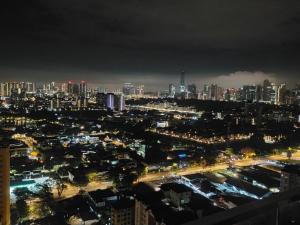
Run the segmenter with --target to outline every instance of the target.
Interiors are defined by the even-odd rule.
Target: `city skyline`
[[[112,91],[121,90],[124,84],[128,83],[132,83],[134,85],[145,85],[145,91],[160,91],[167,90],[169,85],[171,84],[175,86],[178,91],[180,87],[180,71],[175,75],[168,78],[170,79],[155,80],[151,77],[148,79],[138,79],[130,78],[126,79],[118,80],[113,83],[105,83],[100,81],[96,82],[92,80],[82,79],[87,77],[83,76],[76,79],[54,79],[48,78],[40,80],[41,79],[33,79],[29,80],[19,79],[1,79],[0,77],[0,82],[4,83],[7,82],[33,82],[40,85],[53,82],[61,84],[71,82],[80,84],[81,82],[85,82],[89,84],[89,88],[98,88],[107,89],[108,91]],[[270,82],[278,83],[282,83],[286,84],[290,88],[294,88],[298,83],[292,82],[288,82],[288,80],[282,78],[280,79],[276,78],[273,74],[267,74],[260,71],[253,72],[243,71],[239,71],[228,75],[221,75],[216,78],[212,78],[200,79],[194,78],[185,73],[185,85],[186,87],[191,84],[195,84],[200,89],[205,85],[216,84],[221,86],[225,88],[239,88],[245,85],[257,85],[263,83],[264,80],[270,80]]]
[[[257,82],[258,78],[255,71],[260,71],[266,78],[271,77],[278,81],[284,79],[289,83],[295,83],[299,75],[299,25],[300,2],[295,0],[287,2],[252,1],[234,1],[227,5],[217,0],[191,1],[185,3],[177,0],[170,3],[166,1],[126,1],[126,4],[119,0],[104,2],[92,0],[87,2],[77,1],[63,1],[39,2],[35,0],[20,4],[9,1],[4,4],[0,16],[2,31],[0,46],[2,50],[0,54],[0,80],[8,79],[19,80],[25,78],[40,81],[51,79],[55,80],[86,79],[91,83],[103,83],[114,87],[115,82],[122,83],[133,79],[150,87],[157,85],[152,81],[159,79],[161,84],[168,84],[181,70],[185,70],[190,80],[194,83],[198,80],[214,80],[221,83],[225,80],[235,86],[238,80],[236,76]]]

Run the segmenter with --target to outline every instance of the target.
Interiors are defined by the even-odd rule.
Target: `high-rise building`
[[[173,98],[174,98],[176,93],[176,89],[175,85],[171,84],[169,84],[169,86],[168,97]]]
[[[96,96],[96,103],[98,107],[103,108],[105,107],[106,103],[106,94],[104,93],[97,93]]]
[[[197,88],[195,84],[192,84],[188,85],[188,94],[189,98],[193,99],[197,99]]]
[[[81,81],[79,87],[79,93],[81,97],[87,97],[87,83],[85,81]]]
[[[9,148],[0,146],[0,224],[3,225],[10,225],[10,157]]]
[[[185,71],[181,71],[180,78],[180,82],[179,89],[180,93],[184,93],[186,91],[185,82]]]
[[[73,86],[73,95],[74,95],[78,96],[79,94],[79,85],[76,83],[74,83]]]
[[[286,84],[280,84],[278,91],[278,104],[285,104],[286,102],[286,98],[288,93],[287,91]]]
[[[257,96],[256,95],[256,89],[257,91],[256,85],[244,85],[242,91],[242,100],[250,102],[254,102],[255,101]]]
[[[26,92],[33,93],[37,92],[36,91],[35,87],[35,83],[33,82],[27,82],[26,85]]]
[[[264,80],[263,84],[262,95],[262,100],[266,102],[270,102],[271,100],[272,86],[269,80],[265,79],[267,80]]]
[[[208,95],[208,99],[211,100],[220,100],[222,97],[222,89],[220,86],[219,88],[217,84],[212,84],[209,86]]]
[[[112,93],[108,93],[106,96],[106,107],[111,110],[114,110],[115,106],[114,102],[115,98],[115,95]]]
[[[263,96],[263,87],[260,85],[256,85],[256,94],[255,101],[258,102],[262,100]]]
[[[67,93],[70,95],[74,94],[73,93],[73,85],[72,81],[69,81],[67,85]]]
[[[0,83],[0,95],[1,97],[5,97],[6,96],[5,89],[5,83]]]
[[[136,94],[141,96],[144,95],[144,85],[138,85],[136,88]]]
[[[121,111],[125,110],[125,99],[123,94],[116,94],[118,95],[114,95],[114,101],[115,105],[114,108],[119,111]]]
[[[61,91],[65,93],[69,92],[68,91],[68,83],[62,83],[60,88],[60,92]]]

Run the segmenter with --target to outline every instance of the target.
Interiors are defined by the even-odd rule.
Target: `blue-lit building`
[[[114,102],[115,98],[115,95],[112,93],[108,93],[106,97],[106,107],[111,110],[114,110],[115,106]]]

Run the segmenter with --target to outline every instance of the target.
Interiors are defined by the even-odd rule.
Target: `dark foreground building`
[[[225,211],[214,214],[201,219],[186,223],[183,225],[279,225],[300,224],[300,188],[297,188],[290,191],[280,193],[260,201],[253,202]]]

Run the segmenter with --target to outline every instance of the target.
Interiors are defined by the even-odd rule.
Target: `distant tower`
[[[185,71],[181,71],[180,80],[180,85],[179,89],[180,93],[184,93],[185,91]]]
[[[125,109],[125,98],[123,94],[116,94],[118,95],[114,95],[114,109],[120,111],[126,110]]]
[[[79,92],[81,97],[87,97],[87,83],[85,81],[81,81],[79,87]]]
[[[174,97],[176,93],[176,89],[175,85],[171,84],[169,84],[169,93],[168,91],[169,96],[168,97],[174,98]]]
[[[107,109],[114,110],[114,105],[115,107],[114,103],[114,99],[115,97],[113,93],[108,93],[106,97],[106,105]]]
[[[10,225],[10,157],[9,148],[0,146],[0,224],[3,225]]]

